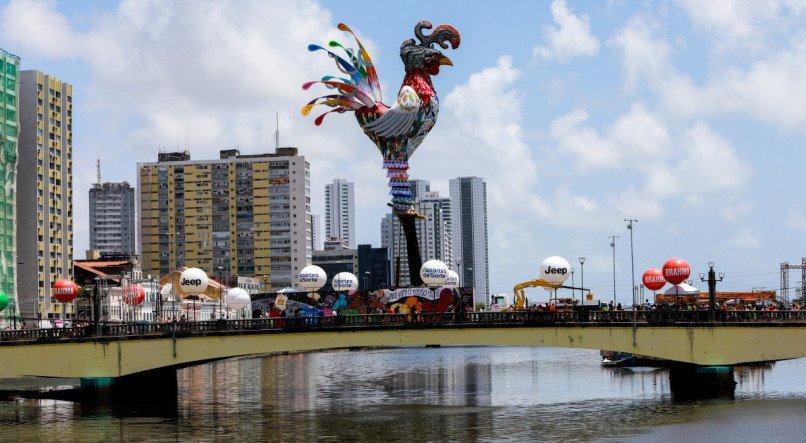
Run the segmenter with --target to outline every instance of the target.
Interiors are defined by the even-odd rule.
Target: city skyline
[[[100,157],[110,180],[134,182],[136,164],[186,144],[196,158],[211,158],[218,150],[238,146],[246,153],[268,152],[278,113],[281,145],[298,147],[312,165],[312,190],[337,177],[345,177],[356,185],[357,243],[379,245],[376,222],[386,211],[385,178],[372,147],[349,119],[329,119],[319,128],[298,114],[307,97],[298,85],[331,67],[305,50],[308,42],[351,41],[334,29],[339,20],[350,24],[368,47],[378,68],[388,104],[403,73],[396,51],[420,18],[453,25],[462,33],[462,47],[450,55],[455,66],[445,68],[433,82],[442,102],[440,120],[412,161],[413,179],[429,180],[433,189],[447,196],[449,178],[475,175],[487,181],[489,197],[490,292],[509,292],[515,283],[535,278],[542,259],[557,254],[572,262],[585,255],[585,282],[598,294],[612,291],[610,235],[618,235],[615,253],[619,301],[630,300],[630,247],[624,218],[638,219],[634,232],[636,275],[675,256],[688,259],[695,277],[712,261],[726,276],[720,289],[779,288],[779,262],[798,262],[806,253],[806,212],[793,194],[806,153],[802,149],[806,96],[806,46],[801,44],[806,8],[787,2],[727,2],[712,10],[691,1],[591,4],[558,0],[551,2],[512,2],[505,9],[477,1],[489,14],[459,2],[388,4],[340,17],[338,2],[296,2],[282,9],[270,2],[208,3],[0,2],[0,32],[5,50],[22,57],[22,69],[42,69],[75,86],[75,196],[84,196],[93,181],[94,162]],[[75,251],[87,247],[87,202],[75,199]],[[312,212],[324,213],[322,197],[316,197]],[[227,60],[210,61],[209,54],[227,52]]]

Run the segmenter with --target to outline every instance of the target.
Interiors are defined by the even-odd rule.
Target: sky
[[[540,264],[547,256],[563,256],[575,267],[575,285],[584,274],[577,258],[585,256],[584,281],[598,299],[612,300],[614,280],[618,302],[629,301],[633,268],[637,284],[643,271],[678,257],[690,262],[695,287],[707,288],[698,277],[714,262],[716,271],[726,273],[719,290],[779,289],[781,262],[799,263],[806,254],[806,207],[803,203],[806,127],[806,2],[796,0],[536,1],[440,1],[372,2],[314,1],[91,1],[73,2],[0,0],[0,47],[21,57],[23,69],[39,69],[74,85],[74,256],[81,259],[88,246],[88,190],[96,180],[95,159],[102,163],[102,181],[136,181],[136,163],[156,161],[158,152],[189,148],[193,159],[216,159],[219,150],[236,147],[243,153],[273,152],[275,126],[279,120],[280,146],[296,146],[310,162],[313,212],[324,214],[324,186],[339,177],[355,182],[358,243],[380,244],[380,224],[389,200],[381,157],[350,115],[331,114],[319,128],[299,111],[304,104],[327,91],[301,90],[301,83],[337,73],[332,59],[306,50],[308,43],[326,44],[331,38],[355,48],[353,38],[337,29],[339,21],[351,26],[367,48],[378,70],[387,106],[393,103],[404,73],[398,49],[420,19],[454,26],[461,34],[461,46],[444,51],[454,63],[432,79],[441,103],[437,125],[410,160],[412,179],[429,180],[433,189],[447,196],[449,178],[479,176],[487,182],[490,292],[511,292],[514,284],[538,277]],[[791,286],[800,285],[800,272],[791,271]],[[631,233],[623,220],[637,219]]]

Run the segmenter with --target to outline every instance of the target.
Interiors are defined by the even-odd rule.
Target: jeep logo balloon
[[[545,259],[542,263],[540,269],[540,278],[552,285],[558,287],[562,285],[570,276],[570,266],[567,260],[558,256],[552,256]]]
[[[301,270],[298,276],[300,286],[307,291],[318,291],[326,282],[326,273],[320,266],[310,265]]]
[[[347,291],[356,290],[358,287],[358,282],[357,278],[354,274],[347,272],[340,272],[333,277],[331,285],[335,291]]]
[[[438,260],[433,259],[425,262],[420,269],[420,276],[424,283],[429,286],[439,286],[443,284],[448,277],[448,269],[446,264]]]
[[[182,292],[189,296],[198,295],[204,292],[208,285],[208,276],[204,271],[198,268],[193,267],[185,270],[181,273],[180,278],[179,285]]]

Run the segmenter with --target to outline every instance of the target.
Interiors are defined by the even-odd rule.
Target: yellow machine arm
[[[541,279],[536,279],[521,283],[515,285],[513,290],[515,299],[514,302],[514,306],[515,310],[524,310],[526,301],[525,297],[524,288],[537,287],[556,288],[557,286],[549,283]]]

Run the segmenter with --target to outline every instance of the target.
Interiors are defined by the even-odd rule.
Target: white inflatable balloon
[[[443,282],[443,287],[450,289],[458,288],[459,284],[459,277],[457,273],[452,270],[448,270],[448,275],[444,283]]]
[[[348,272],[340,272],[333,277],[331,285],[335,291],[347,291],[354,290],[358,288],[358,281],[357,277],[353,274]]]
[[[225,297],[226,301],[228,307],[232,309],[241,309],[249,305],[251,301],[251,298],[247,291],[239,287],[235,287],[230,289],[227,293]]]
[[[326,282],[326,273],[320,266],[310,265],[302,269],[299,274],[299,284],[305,291],[318,291]]]
[[[192,267],[183,271],[180,276],[180,280],[179,285],[183,293],[190,296],[202,294],[208,286],[208,276],[204,271],[198,268]]]
[[[433,259],[425,262],[420,269],[420,276],[424,283],[429,286],[439,286],[443,284],[448,277],[448,267],[444,262]]]
[[[540,279],[541,279],[557,287],[561,286],[570,276],[570,263],[565,259],[558,256],[553,256],[545,259],[541,265],[540,270]]]

